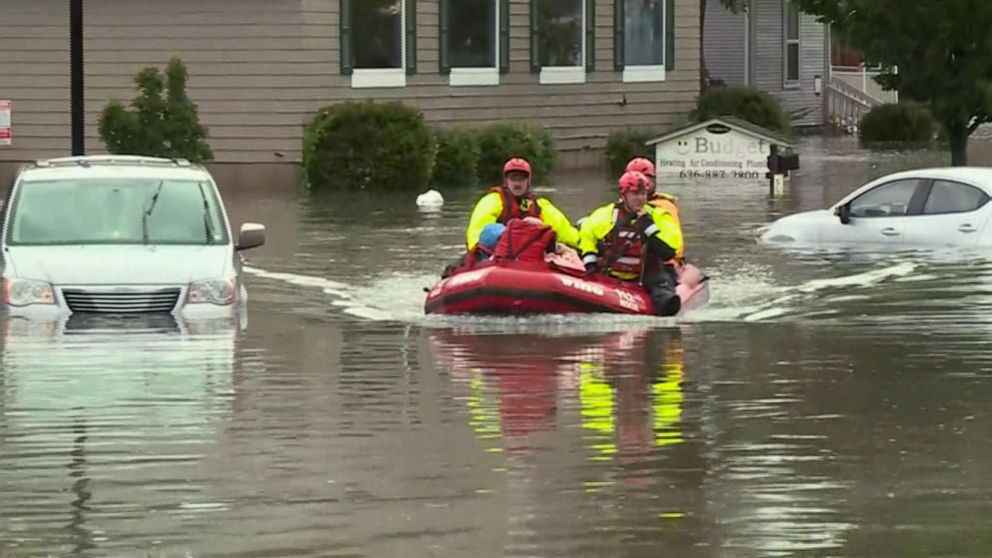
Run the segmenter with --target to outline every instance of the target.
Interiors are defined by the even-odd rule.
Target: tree
[[[934,116],[941,124],[950,144],[952,165],[967,165],[967,142],[970,135],[980,124],[990,121],[992,113],[992,22],[992,3],[987,0],[795,0],[803,11],[818,16],[821,22],[830,23],[834,32],[843,33],[853,47],[862,51],[867,62],[882,64],[882,74],[875,80],[887,90],[898,90],[900,95],[928,104]]]
[[[134,80],[140,93],[132,100],[130,110],[117,100],[111,100],[102,113],[99,123],[99,133],[109,153],[153,156],[171,158],[185,158],[195,162],[204,162],[212,159],[212,152],[206,139],[208,130],[199,123],[197,107],[186,94],[187,69],[178,57],[171,57],[164,78],[157,68],[151,67],[141,70]]]
[[[709,75],[705,60],[704,38],[705,18],[708,0],[700,0],[700,93],[704,92],[708,85],[709,81]],[[721,6],[735,14],[739,13],[748,7],[750,0],[718,0]]]

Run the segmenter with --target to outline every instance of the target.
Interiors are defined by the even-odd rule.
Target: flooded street
[[[246,324],[69,320],[65,325],[4,321],[0,359],[0,556],[337,557],[512,557],[989,556],[992,548],[987,528],[992,386],[992,261],[979,253],[857,250],[791,253],[757,244],[757,228],[787,213],[824,207],[869,180],[900,169],[946,164],[943,152],[867,154],[850,141],[809,138],[800,147],[802,168],[781,198],[769,199],[767,183],[676,183],[667,188],[680,198],[688,256],[712,278],[710,305],[679,320],[604,315],[530,320],[424,317],[424,290],[462,249],[465,222],[479,191],[448,192],[441,212],[420,212],[409,194],[305,195],[292,187],[244,188],[221,184],[233,222],[256,221],[266,224],[268,245],[247,253],[249,304]],[[602,173],[560,174],[547,193],[573,220],[614,195]]]

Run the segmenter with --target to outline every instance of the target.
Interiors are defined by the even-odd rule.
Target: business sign
[[[730,117],[726,117],[688,126],[652,140],[649,144],[655,146],[656,171],[659,176],[687,178],[753,180],[764,179],[768,170],[768,157],[773,143],[783,147],[791,147],[787,140],[780,139],[774,133]]]
[[[8,146],[12,144],[12,129],[11,106],[11,102],[6,100],[0,100],[0,146]]]
[[[681,136],[676,137],[656,145],[657,174],[685,178],[763,179],[768,169],[767,158],[770,152],[770,143],[764,139],[732,129],[725,125],[717,123]]]

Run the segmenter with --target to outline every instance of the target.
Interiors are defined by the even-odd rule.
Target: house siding
[[[704,34],[704,43],[705,61],[711,80],[721,80],[729,85],[742,85],[747,83],[746,68],[746,59],[747,51],[745,47],[747,18],[743,12],[735,14],[723,7],[719,0],[707,0]]]
[[[753,35],[756,39],[753,62],[754,85],[772,94],[780,101],[782,108],[788,112],[805,109],[811,110],[804,118],[796,120],[794,124],[801,126],[812,126],[821,125],[825,122],[823,97],[814,94],[814,76],[819,75],[827,82],[829,58],[826,46],[826,26],[816,21],[815,17],[804,13],[800,13],[800,79],[797,85],[786,86],[784,82],[784,49],[783,0],[756,0],[752,9]]]
[[[699,46],[699,0],[675,0],[675,67],[662,83],[623,83],[613,68],[613,0],[596,0],[595,71],[587,74],[587,84],[538,85],[538,75],[530,72],[529,0],[510,0],[510,73],[502,75],[500,86],[451,88],[438,69],[438,1],[417,1],[417,73],[407,77],[407,87],[391,89],[351,89],[349,76],[340,75],[339,0],[168,0],[103,0],[86,4],[85,24],[87,152],[103,152],[97,132],[98,115],[111,97],[126,102],[135,96],[133,77],[145,66],[164,68],[170,54],[181,56],[189,71],[188,94],[199,107],[201,122],[209,128],[210,142],[218,162],[299,162],[302,129],[320,107],[348,99],[398,100],[421,107],[430,122],[445,126],[455,124],[482,125],[500,120],[529,118],[552,128],[561,150],[576,152],[603,149],[609,132],[627,127],[644,127],[663,132],[691,110],[698,94]],[[35,0],[5,14],[5,34],[0,37],[0,98],[14,101],[14,146],[0,149],[0,161],[18,161],[64,155],[69,152],[68,17],[64,0]]]
[[[804,117],[793,122],[800,126],[819,126],[825,123],[824,99],[814,93],[814,77],[820,75],[825,88],[829,74],[829,57],[826,26],[816,21],[815,17],[804,13],[800,13],[800,80],[786,87],[784,80],[784,49],[783,0],[751,0],[749,24],[751,43],[749,61],[750,85],[770,93],[778,99],[783,109],[788,112],[806,109],[811,111]],[[745,33],[734,28],[744,29],[745,16],[736,15],[723,8],[717,0],[710,0],[708,3],[705,36],[706,62],[712,77],[719,77],[729,83],[745,83],[743,62],[735,62],[736,55],[745,51]]]

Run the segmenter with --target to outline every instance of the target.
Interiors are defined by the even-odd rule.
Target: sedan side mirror
[[[257,223],[243,223],[240,229],[239,240],[236,249],[240,251],[257,247],[265,243],[265,226]]]
[[[835,215],[839,217],[841,223],[846,225],[850,223],[850,204],[845,204],[838,207],[834,212]]]

